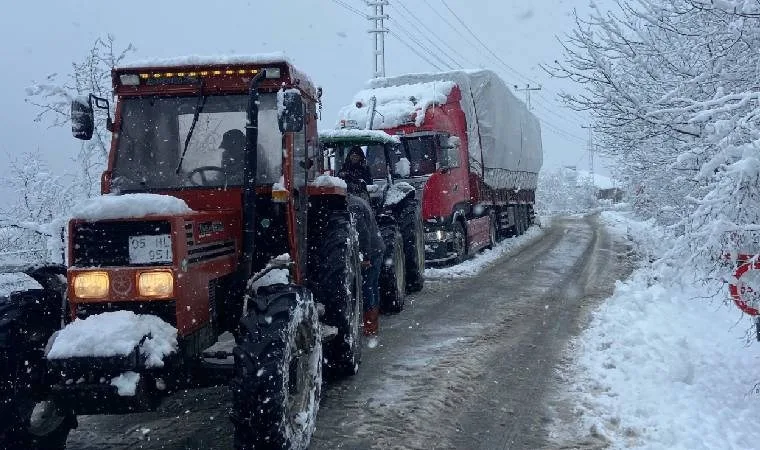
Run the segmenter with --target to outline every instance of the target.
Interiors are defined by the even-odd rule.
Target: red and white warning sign
[[[736,305],[744,312],[750,315],[755,316],[760,315],[759,307],[760,309],[760,261],[751,259],[743,263],[736,269],[733,279],[729,286],[729,292]]]

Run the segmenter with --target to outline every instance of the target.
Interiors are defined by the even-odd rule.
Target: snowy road
[[[589,307],[611,294],[615,280],[625,277],[629,270],[626,243],[617,241],[599,225],[594,217],[555,220],[544,236],[484,270],[477,277],[454,280],[431,280],[399,316],[383,317],[380,347],[366,351],[359,375],[324,389],[316,434],[310,447],[315,450],[341,448],[458,449],[537,448],[558,446],[548,441],[546,427],[549,423],[566,420],[571,406],[556,401],[555,375],[568,339],[578,333]],[[112,417],[80,417],[80,428],[70,434],[69,449],[137,448],[154,449],[231,448],[231,431],[226,410],[229,398],[224,387],[190,392],[169,398],[157,413]],[[589,447],[589,443],[560,443],[567,448]]]

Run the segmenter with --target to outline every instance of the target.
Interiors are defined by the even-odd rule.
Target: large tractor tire
[[[386,247],[379,280],[380,308],[384,313],[398,313],[403,310],[405,303],[405,297],[407,288],[404,247],[402,235],[398,228],[395,224],[387,224],[380,227],[381,234]]]
[[[414,199],[408,199],[403,202],[398,215],[398,223],[401,233],[404,247],[406,276],[405,274],[406,291],[410,293],[417,292],[423,289],[424,283],[425,258],[424,237],[424,227],[421,212],[418,201]]]
[[[324,323],[337,329],[337,335],[325,344],[325,359],[326,371],[331,378],[352,375],[357,372],[361,357],[363,326],[363,314],[361,270],[358,243],[358,235],[350,214],[343,211],[332,212],[317,233],[320,237],[311,246],[316,248],[310,269],[310,277],[316,284],[316,300],[325,307]]]
[[[48,387],[44,385],[45,365],[43,353],[47,341],[60,326],[62,317],[62,301],[60,292],[48,289],[35,289],[14,293],[8,298],[0,297],[0,441],[9,448],[21,448],[33,450],[64,449],[69,431],[77,426],[76,417],[72,411],[54,403],[48,397]]]
[[[270,288],[260,289],[260,295],[252,301],[251,310],[241,319],[236,344],[233,353],[235,362],[234,375],[231,384],[233,399],[231,417],[234,427],[234,446],[235,450],[284,449],[306,449],[316,427],[316,418],[321,395],[322,373],[322,351],[321,330],[316,305],[310,292],[302,287],[280,285]]]

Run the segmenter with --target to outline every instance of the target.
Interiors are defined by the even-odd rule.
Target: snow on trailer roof
[[[384,131],[376,130],[350,129],[327,129],[319,131],[319,136],[321,140],[340,141],[366,140],[383,143],[392,144],[400,144],[400,140],[399,137],[385,133]]]
[[[360,124],[366,124],[370,111],[370,99],[374,96],[376,100],[376,109],[377,113],[374,119],[373,128],[393,128],[413,121],[418,127],[423,123],[426,111],[429,107],[438,104],[444,104],[455,85],[453,81],[430,81],[426,82],[403,84],[386,87],[373,88],[360,91],[354,96],[353,103],[341,109],[339,113],[340,120],[353,120]]]
[[[191,55],[161,58],[150,58],[126,62],[115,68],[116,72],[123,69],[150,69],[188,67],[227,66],[256,65],[279,64],[286,64],[290,69],[291,80],[298,80],[308,84],[312,89],[315,85],[307,74],[299,69],[285,53],[281,52],[266,53],[243,55]]]

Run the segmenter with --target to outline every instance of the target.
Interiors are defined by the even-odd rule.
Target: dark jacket
[[[384,255],[385,249],[385,245],[375,219],[374,214],[369,204],[363,199],[354,195],[348,195],[348,207],[350,212],[354,215],[356,222],[356,226],[359,236],[359,246],[365,261],[380,258]]]
[[[362,159],[359,163],[355,164],[350,161],[350,156],[354,151],[352,150],[346,158],[342,167],[338,174],[347,184],[347,189],[349,193],[359,194],[363,196],[368,195],[367,185],[373,184],[373,180],[371,172],[364,156],[360,149],[358,152]]]

